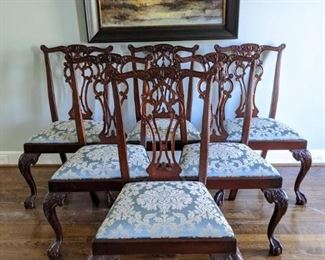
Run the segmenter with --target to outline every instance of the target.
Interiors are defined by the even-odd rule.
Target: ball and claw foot
[[[296,205],[306,205],[307,203],[307,199],[305,195],[301,192],[300,191],[296,191]]]
[[[269,254],[273,256],[278,256],[282,254],[282,251],[283,249],[280,243],[277,239],[273,238],[270,241],[270,247]]]
[[[60,257],[61,256],[60,251],[61,242],[54,241],[50,246],[48,249],[47,254],[50,259],[56,259]]]
[[[24,202],[24,207],[27,209],[31,209],[35,208],[36,204],[35,202],[36,198],[36,195],[31,195],[27,197]]]

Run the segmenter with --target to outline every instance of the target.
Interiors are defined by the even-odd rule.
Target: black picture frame
[[[84,0],[85,15],[86,19],[88,42],[92,43],[109,42],[135,42],[158,41],[168,41],[191,40],[205,40],[228,39],[236,39],[238,36],[239,10],[240,0],[225,0],[225,21],[224,25],[196,25],[186,26],[182,25],[164,26],[128,27],[113,27],[109,28],[107,27],[101,28],[100,23],[99,5],[98,0]]]

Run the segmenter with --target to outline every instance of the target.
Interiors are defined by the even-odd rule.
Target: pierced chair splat
[[[277,47],[273,46],[253,44],[244,44],[224,47],[215,44],[215,50],[220,53],[235,54],[249,57],[255,55],[259,56],[256,69],[254,76],[253,91],[253,104],[252,119],[248,145],[253,149],[262,150],[262,155],[265,159],[268,150],[290,150],[295,160],[300,161],[301,167],[295,182],[294,189],[296,196],[296,205],[305,205],[307,202],[307,198],[300,190],[300,186],[303,180],[311,166],[312,160],[310,152],[307,149],[307,140],[302,137],[298,132],[285,124],[275,119],[277,108],[279,94],[280,72],[282,53],[285,48],[285,44],[282,44]],[[241,92],[239,105],[236,110],[236,116],[232,119],[226,119],[225,125],[228,135],[227,141],[234,142],[240,141],[241,131],[245,106],[245,93],[247,90],[247,80],[243,77],[239,77],[237,81],[240,85]],[[268,117],[260,116],[259,110],[256,104],[256,94],[258,90],[267,87],[267,75],[273,76],[273,82],[270,109]],[[237,191],[232,189],[229,199],[235,199]],[[274,65],[267,61],[271,58],[274,58]],[[266,77],[264,81],[261,80]]]
[[[125,66],[132,61],[132,57],[111,53],[101,55],[78,58],[67,56],[67,63],[69,67],[73,92],[73,107],[78,139],[81,144],[86,144],[85,123],[82,116],[82,108],[79,96],[79,82],[76,78],[76,71],[80,64],[86,63],[90,72],[91,86],[88,90],[93,92],[93,97],[101,112],[102,120],[102,126],[98,135],[101,144],[94,144],[83,146],[72,155],[54,174],[49,181],[48,185],[49,191],[43,203],[43,207],[46,218],[54,230],[56,238],[50,246],[48,250],[48,255],[52,258],[57,258],[60,254],[60,247],[63,240],[63,234],[61,226],[56,213],[56,206],[63,206],[67,192],[73,192],[120,191],[125,181],[137,181],[149,178],[146,169],[149,164],[149,158],[143,145],[126,144],[124,128],[122,118],[122,107],[125,105],[129,89],[127,82],[119,82],[118,85],[113,76]]]
[[[207,85],[207,89],[203,91],[199,88],[200,95],[209,100],[210,104],[208,108],[204,113],[211,114],[210,118],[202,122],[202,128],[209,128],[209,136],[210,142],[204,148],[208,154],[207,163],[207,187],[210,189],[217,189],[214,199],[218,205],[222,205],[224,197],[224,189],[262,189],[268,202],[275,204],[274,211],[269,223],[267,234],[269,241],[271,255],[280,255],[282,252],[282,247],[280,243],[274,236],[274,231],[277,225],[287,210],[287,197],[285,193],[282,189],[282,178],[275,168],[274,168],[260,156],[247,146],[252,107],[252,81],[255,67],[256,57],[248,57],[233,55],[229,56],[221,53],[211,53],[204,56],[207,68],[211,76],[211,83]],[[236,79],[243,71],[243,67],[248,67],[249,82],[247,95],[245,100],[247,105],[244,115],[244,120],[241,138],[241,143],[231,142],[226,142],[227,134],[224,125],[224,118],[225,108],[233,90]],[[181,177],[187,179],[196,178],[199,167],[197,159],[197,155],[202,147],[197,144],[189,144],[184,146],[180,160],[180,164],[182,168]]]
[[[25,208],[34,208],[37,191],[37,188],[31,172],[31,166],[36,164],[41,154],[46,153],[59,153],[63,164],[67,159],[65,153],[73,153],[84,144],[78,143],[73,107],[65,113],[66,118],[59,117],[61,106],[57,106],[56,97],[58,93],[64,96],[65,103],[72,103],[71,87],[71,75],[69,75],[67,64],[63,58],[65,54],[75,57],[85,57],[89,55],[94,55],[102,53],[110,53],[114,47],[110,46],[105,48],[93,47],[82,45],[77,45],[59,46],[51,48],[42,45],[41,49],[44,55],[47,80],[47,84],[48,98],[52,121],[49,125],[42,129],[37,133],[30,137],[24,145],[24,153],[20,156],[18,164],[19,169],[22,175],[25,179],[30,189],[31,193],[26,199],[24,203]],[[96,121],[92,118],[93,113],[88,98],[88,90],[92,80],[86,74],[87,65],[84,63],[78,65],[77,72],[82,82],[80,92],[80,101],[82,105],[82,115],[85,126],[86,140],[88,144],[95,143],[100,143],[98,136],[102,127],[101,123]],[[58,71],[59,71],[62,82],[54,81],[55,76]],[[53,63],[61,65],[60,70],[52,70]],[[93,202],[98,203],[95,194],[92,194]]]
[[[152,158],[147,169],[150,181],[136,182],[127,183],[124,187],[109,211],[98,231],[92,245],[93,259],[107,258],[112,259],[118,259],[116,255],[149,254],[210,254],[212,259],[242,259],[237,247],[236,239],[231,228],[205,186],[206,178],[206,152],[198,155],[202,161],[195,181],[182,181],[180,176],[181,169],[175,157],[175,144],[177,130],[181,133],[180,138],[185,142],[186,134],[180,129],[186,127],[186,117],[180,82],[185,76],[196,74],[192,72],[179,70],[175,67],[167,68],[151,68],[142,73],[136,73],[138,78],[144,81],[144,86],[141,105],[141,142],[145,143],[147,135],[145,131],[149,128],[152,142]],[[167,129],[162,132],[156,121],[162,117],[168,120]],[[201,139],[202,145],[208,144],[208,133]],[[161,98],[162,89],[168,93],[167,98]],[[199,74],[205,81],[205,73]],[[120,74],[121,79],[126,75]]]
[[[189,57],[194,56],[199,47],[197,44],[192,47],[176,46],[168,44],[158,44],[156,45],[149,45],[138,47],[131,45],[128,47],[132,56],[137,57],[141,57],[145,55],[152,55],[153,58],[150,67],[160,68],[166,68],[171,66],[175,66],[175,56]],[[185,107],[186,110],[187,138],[190,142],[198,142],[200,139],[200,132],[191,122],[191,118],[193,94],[193,78],[190,76],[180,84],[183,89],[184,99],[186,98]],[[136,125],[128,134],[128,143],[140,143],[141,121],[141,96],[143,89],[143,81],[138,78],[133,78],[133,90],[135,110]],[[165,132],[169,121],[164,118],[157,119],[158,128]],[[143,68],[143,64],[135,61],[132,65],[134,70]],[[177,133],[176,146],[179,151],[180,147],[180,137]],[[147,149],[151,150],[152,141],[147,138],[148,144]],[[193,70],[194,64],[188,64],[188,69]]]

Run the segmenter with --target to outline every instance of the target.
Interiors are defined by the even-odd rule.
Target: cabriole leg
[[[280,188],[276,189],[271,189],[263,190],[264,195],[266,199],[269,203],[273,203],[275,204],[273,213],[268,226],[267,234],[270,244],[270,252],[269,250],[270,255],[277,256],[282,254],[282,247],[280,243],[274,236],[274,231],[281,219],[283,217],[287,210],[288,204],[288,198],[285,192]]]
[[[300,191],[300,185],[311,166],[312,162],[312,158],[310,153],[307,149],[303,149],[301,150],[293,150],[291,151],[294,158],[296,160],[301,162],[301,165],[300,170],[297,176],[294,187],[294,190],[296,194],[296,204],[299,205],[304,205],[307,203],[307,199],[305,195]]]
[[[19,157],[18,167],[22,175],[26,181],[29,186],[31,193],[31,195],[26,198],[24,204],[24,205],[26,209],[30,209],[35,208],[35,202],[37,191],[36,185],[32,176],[30,168],[31,168],[31,165],[35,165],[37,162],[39,158],[40,154],[36,153],[24,153]]]
[[[58,206],[62,206],[66,197],[66,193],[48,193],[44,201],[43,205],[43,209],[45,216],[52,227],[55,233],[56,238],[55,241],[53,241],[48,249],[47,253],[50,258],[58,258],[60,255],[60,247],[63,239],[63,235],[62,228],[57,216],[56,211],[56,207]]]

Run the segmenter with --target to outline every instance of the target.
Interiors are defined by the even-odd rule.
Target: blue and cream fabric
[[[208,178],[215,177],[254,177],[279,176],[278,171],[270,164],[258,154],[244,144],[238,143],[210,143],[208,149],[208,173],[207,171]],[[184,146],[180,160],[180,165],[182,169],[181,177],[187,177],[198,176],[199,169],[199,165],[200,143],[195,144],[190,144]]]
[[[202,183],[189,181],[156,181],[154,182],[135,182],[126,184],[117,198],[99,229],[96,235],[96,239],[134,239],[157,238],[215,238],[234,237],[234,233],[208,191]]]
[[[28,141],[28,143],[77,143],[78,141],[75,122],[74,120],[70,120],[66,121],[55,121],[45,128],[41,129],[37,134],[32,136]],[[84,120],[84,126],[86,138],[86,143],[99,143],[100,141],[98,135],[102,131],[103,127],[103,121]]]
[[[196,128],[190,121],[186,121],[186,123],[187,137],[188,141],[193,141],[200,140],[200,131],[196,129]],[[156,120],[157,124],[157,126],[160,136],[164,138],[166,137],[168,127],[170,123],[170,119],[165,119],[161,118],[163,119],[158,119]],[[141,121],[138,121],[135,128],[128,134],[128,138],[126,139],[129,141],[140,141],[141,123]],[[146,126],[146,140],[148,141],[152,141],[152,136],[150,128],[148,124]],[[175,138],[175,140],[181,140],[180,133],[180,127],[178,127],[177,132]]]
[[[249,139],[250,141],[267,140],[291,140],[302,139],[297,132],[288,126],[274,119],[270,118],[262,118],[254,117],[251,122]],[[228,135],[227,141],[240,141],[241,139],[243,123],[243,118],[236,118],[234,119],[225,121],[224,125]]]
[[[89,145],[81,148],[58,169],[51,179],[53,180],[86,179],[104,179],[121,178],[120,166],[118,154],[118,149],[116,144],[100,144],[98,145]],[[148,177],[146,170],[149,164],[149,159],[144,147],[140,145],[127,145],[127,151],[129,170],[130,178]]]

